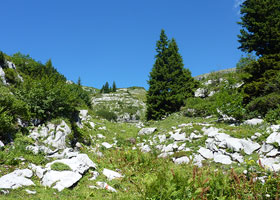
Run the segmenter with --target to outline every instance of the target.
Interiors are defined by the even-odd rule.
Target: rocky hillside
[[[194,97],[187,100],[185,108],[159,121],[144,121],[146,89],[137,87],[118,89],[115,93],[101,94],[95,88],[81,87],[62,79],[60,85],[56,85],[56,81],[48,87],[41,88],[49,83],[49,79],[45,82],[40,82],[41,78],[30,80],[30,70],[23,69],[18,70],[12,62],[1,71],[1,91],[6,92],[0,94],[1,105],[0,132],[6,140],[0,141],[0,199],[190,199],[278,199],[280,160],[280,126],[271,124],[262,119],[256,118],[241,121],[227,114],[235,113],[236,100],[232,102],[227,98],[224,88],[235,89],[243,85],[236,73],[213,73],[202,79]],[[90,105],[70,101],[71,104],[60,104],[65,101],[80,96],[85,102],[89,99]],[[57,86],[71,94],[65,98],[52,87]],[[30,92],[25,88],[27,83],[34,84]],[[25,95],[24,99],[30,103],[24,107],[19,106],[26,103],[19,94]],[[66,114],[54,116],[57,110],[61,110]],[[35,68],[33,62],[32,70],[40,70],[48,65]],[[47,73],[53,74],[52,68],[46,68]],[[62,110],[69,105],[72,109]],[[10,130],[14,132],[5,131],[3,135],[3,130]],[[29,99],[35,93],[34,99]]]
[[[128,88],[121,88],[116,90],[118,91],[106,94],[95,94],[92,98],[92,106],[95,111],[102,114],[102,112],[112,113],[115,117],[115,121],[122,122],[139,122],[141,119],[144,120],[145,111],[146,107],[145,103],[146,95],[146,90],[141,87],[132,87]]]

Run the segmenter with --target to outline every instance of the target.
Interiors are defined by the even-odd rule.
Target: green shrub
[[[15,70],[10,68],[6,68],[4,69],[5,75],[5,77],[8,83],[13,84],[15,84],[19,82],[19,79],[17,74]]]
[[[246,107],[248,111],[252,117],[256,117],[260,116],[264,117],[269,111],[277,109],[280,103],[280,94],[276,93],[271,93],[271,94],[264,96],[259,97],[252,100]],[[273,113],[268,114],[271,116],[272,114]]]
[[[186,115],[190,117],[205,117],[211,115],[215,112],[215,105],[212,98],[200,99],[202,98],[188,98],[183,109],[182,109],[185,114]]]
[[[103,109],[98,110],[96,111],[96,115],[100,117],[108,120],[109,121],[116,121],[117,119],[117,115],[113,112]]]
[[[51,165],[51,170],[60,171],[71,170],[71,168],[67,165],[63,163],[59,162],[55,162],[55,163]]]
[[[237,120],[240,121],[244,118],[246,113],[246,109],[243,106],[243,96],[242,92],[238,92],[238,90],[234,89],[225,88],[215,95],[217,109],[221,111],[221,113],[217,112],[218,117],[221,117],[221,114],[224,114]]]
[[[279,106],[275,109],[273,109],[269,110],[265,116],[265,119],[267,122],[276,123],[278,122],[279,124],[280,116],[280,106],[278,105]]]

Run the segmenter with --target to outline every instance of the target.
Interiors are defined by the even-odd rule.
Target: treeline
[[[110,87],[108,82],[105,83],[102,87],[100,91],[100,93],[107,93],[116,92],[117,90],[116,84],[114,80],[112,86],[113,87]]]

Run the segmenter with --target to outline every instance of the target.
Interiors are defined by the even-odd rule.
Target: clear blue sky
[[[70,80],[77,81],[80,75],[83,85],[91,86],[99,88],[107,81],[111,84],[114,79],[118,87],[141,86],[148,88],[147,80],[155,60],[155,45],[160,33],[161,29],[165,29],[168,39],[174,37],[177,42],[186,68],[189,68],[193,76],[217,70],[234,67],[243,53],[238,48],[237,36],[241,27],[235,23],[241,19],[237,8],[238,0],[134,0],[51,0],[44,1],[38,0],[2,0],[1,5],[0,20],[1,18],[0,50],[10,55],[19,52],[30,55],[31,57],[44,63],[51,57],[54,66]]]

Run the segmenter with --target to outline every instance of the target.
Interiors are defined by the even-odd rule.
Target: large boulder
[[[68,188],[72,186],[82,178],[82,175],[79,173],[71,171],[58,171],[50,170],[52,171],[48,171],[44,176],[42,180],[42,185],[45,186],[52,187],[58,190],[58,191],[62,191],[64,188]],[[54,186],[52,185],[55,184]]]
[[[105,175],[106,176],[108,180],[112,180],[118,178],[122,178],[123,176],[119,173],[112,170],[106,169],[106,167],[103,171],[103,175]]]
[[[5,175],[0,178],[0,188],[3,189],[15,189],[24,186],[30,186],[35,184],[29,179],[27,178],[31,178],[33,174],[31,170],[27,169],[23,169],[21,170],[15,170],[14,172]]]
[[[51,165],[57,162],[62,163],[63,163],[69,166],[73,172],[77,172],[78,173],[83,174],[90,168],[96,168],[96,164],[92,162],[89,158],[87,154],[79,154],[75,157],[73,157],[69,159],[66,159],[56,160],[46,165],[46,169],[50,170],[51,169]]]

